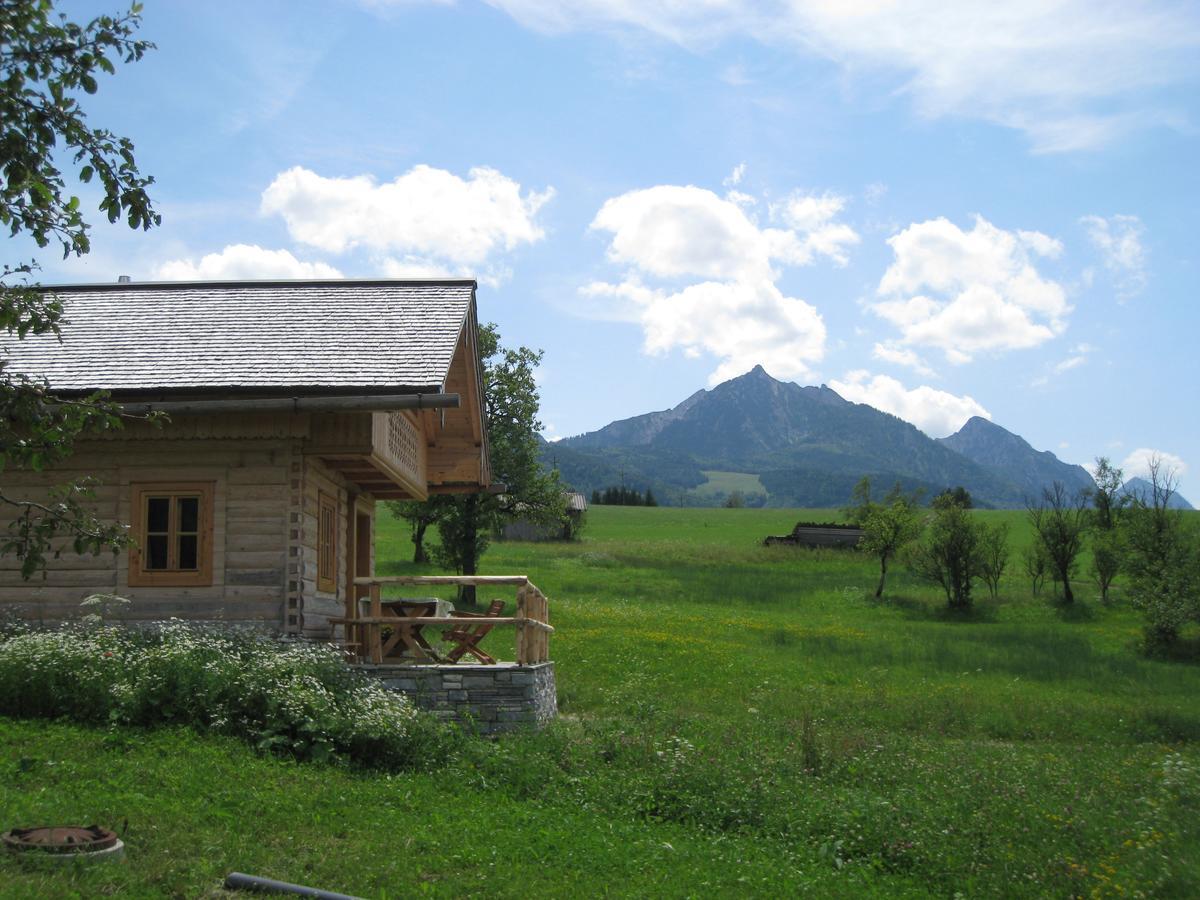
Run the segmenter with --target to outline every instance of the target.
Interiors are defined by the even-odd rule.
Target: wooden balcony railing
[[[369,607],[365,615],[361,607],[367,597],[348,608],[346,617],[333,620],[345,624],[350,653],[360,661],[381,664],[387,661],[382,654],[384,629],[444,626],[448,628],[480,623],[493,626],[514,627],[516,635],[516,661],[518,665],[530,665],[549,661],[549,636],[556,630],[549,624],[548,599],[526,576],[445,576],[360,577],[354,580],[354,585],[369,588]],[[385,615],[382,593],[383,585],[431,586],[442,585],[472,585],[480,587],[511,586],[516,587],[516,615],[481,618],[423,616],[409,619],[393,615]],[[438,662],[433,660],[407,659],[403,662]]]

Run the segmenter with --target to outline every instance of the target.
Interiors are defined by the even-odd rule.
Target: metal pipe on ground
[[[226,877],[224,885],[227,890],[242,890],[317,898],[321,900],[363,900],[353,896],[247,874],[238,872],[232,872]]]

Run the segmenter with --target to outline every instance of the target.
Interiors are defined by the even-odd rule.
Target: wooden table
[[[385,620],[380,629],[391,627],[392,633],[379,647],[378,654],[384,660],[390,656],[411,657],[438,662],[442,661],[442,656],[426,639],[422,634],[424,626],[418,620],[428,617],[446,617],[454,608],[449,602],[433,598],[427,599],[378,599],[378,609],[374,608],[376,602],[372,602],[371,618]],[[396,618],[395,625],[388,619]]]

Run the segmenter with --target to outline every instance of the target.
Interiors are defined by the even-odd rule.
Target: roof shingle
[[[438,390],[446,378],[458,339],[474,300],[474,281],[346,281],[314,282],[234,282],[95,285],[46,288],[64,300],[68,324],[63,326],[61,343],[51,335],[28,337],[0,336],[0,354],[9,359],[10,371],[46,379],[56,390],[171,391],[237,389]]]

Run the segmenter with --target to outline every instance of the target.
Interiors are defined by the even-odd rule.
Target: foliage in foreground
[[[160,223],[146,190],[154,180],[139,173],[131,140],[91,126],[77,98],[98,92],[98,76],[116,74],[116,64],[137,62],[154,45],[134,37],[141,21],[138,3],[123,15],[98,17],[81,26],[54,12],[50,0],[6,0],[0,7],[0,226],[11,236],[27,236],[41,248],[57,243],[66,256],[87,254],[91,245],[79,198],[71,194],[63,169],[73,165],[79,182],[100,189],[99,209],[111,223],[123,218],[131,228],[146,230]],[[84,435],[120,426],[120,411],[102,394],[69,400],[58,397],[46,382],[9,371],[0,350],[0,468],[39,471],[67,457],[74,442]],[[48,500],[0,490],[0,503],[15,508],[13,520],[0,542],[0,555],[15,555],[26,578],[43,569],[64,543],[78,553],[122,549],[129,541],[124,527],[100,521],[90,507],[91,480],[81,479],[54,489]],[[0,263],[0,337],[19,341],[30,335],[58,335],[65,322],[62,302],[28,282],[37,263]]]
[[[132,630],[106,625],[75,625],[55,630],[19,630],[0,639],[0,714],[18,717],[66,718],[83,723],[133,726],[188,725],[200,731],[240,736],[261,750],[319,761],[338,759],[380,768],[407,768],[431,757],[429,744],[450,741],[450,735],[414,709],[411,701],[348,669],[335,646],[281,642],[258,634],[204,628],[173,621],[152,629]]]

